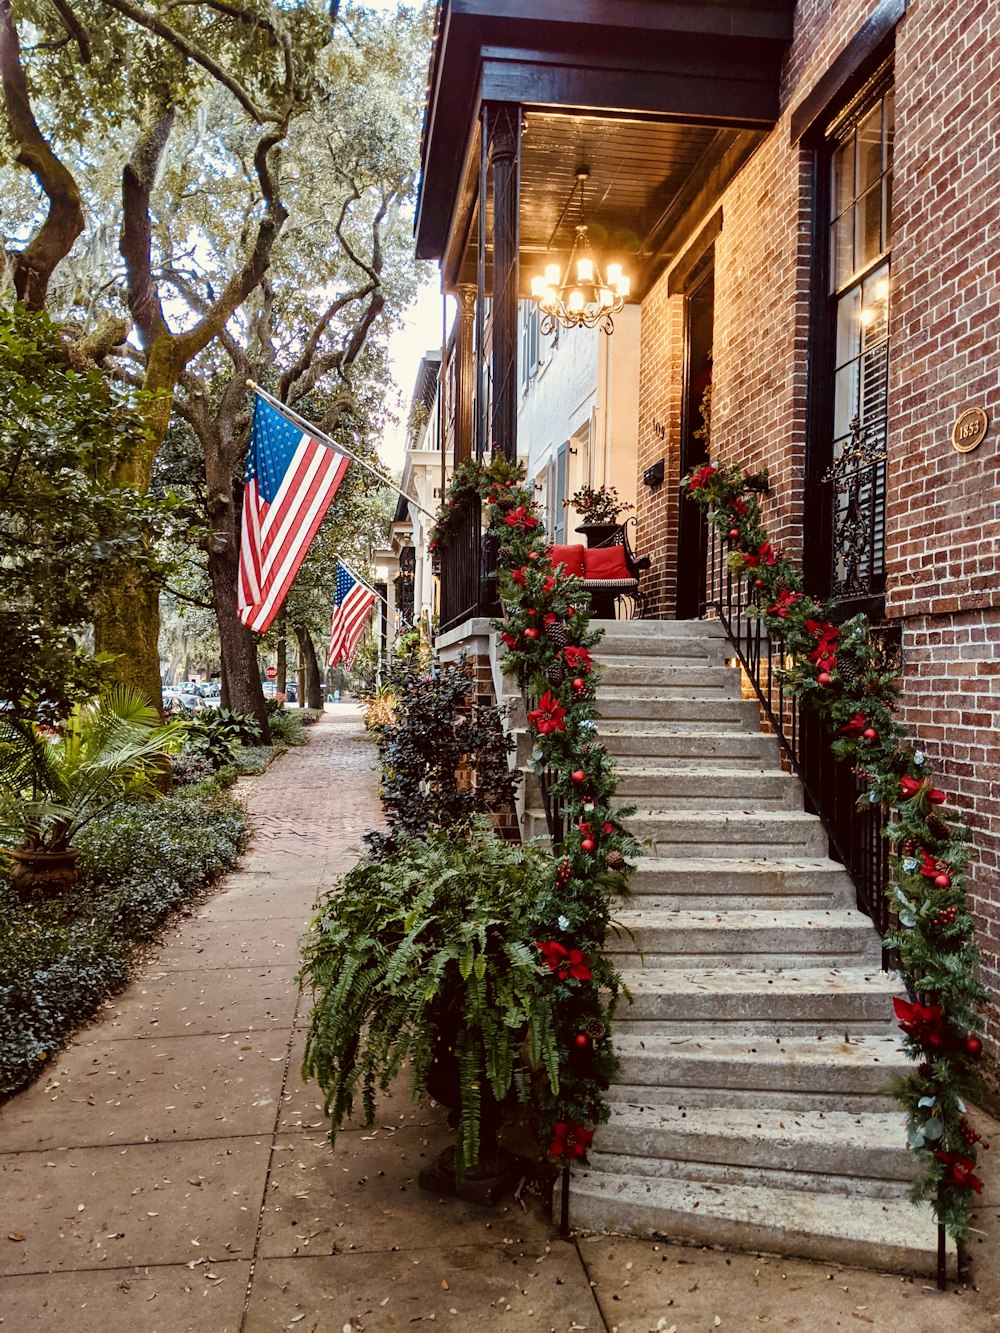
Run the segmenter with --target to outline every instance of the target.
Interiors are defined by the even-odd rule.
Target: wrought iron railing
[[[456,502],[456,511],[452,516],[440,553],[440,624],[442,632],[448,630],[479,614],[482,549],[481,501],[475,492],[465,492]]]
[[[797,699],[785,688],[786,653],[782,639],[767,635],[755,597],[744,578],[733,575],[728,566],[725,547],[713,525],[709,522],[708,579],[702,615],[718,617],[789,766],[803,785],[807,805],[821,820],[829,840],[831,855],[844,864],[854,883],[859,908],[869,915],[884,937],[890,923],[890,908],[885,892],[888,876],[888,846],[883,834],[883,812],[880,804],[867,801],[867,786],[856,775],[850,763],[834,759],[829,746],[836,737],[816,714],[800,709]],[[880,650],[887,656],[893,650],[888,630]]]

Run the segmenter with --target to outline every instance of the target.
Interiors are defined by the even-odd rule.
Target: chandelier
[[[610,335],[614,330],[613,316],[621,311],[630,292],[630,280],[620,263],[609,264],[604,277],[591,250],[584,210],[584,192],[590,172],[582,167],[576,174],[576,184],[563,212],[563,218],[579,187],[579,221],[576,225],[574,243],[564,271],[558,263],[547,263],[543,273],[531,279],[531,295],[537,302],[542,315],[540,330],[543,336],[555,332],[558,326],[598,328]]]

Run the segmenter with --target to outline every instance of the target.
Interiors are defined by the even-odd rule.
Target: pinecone
[[[836,669],[841,680],[848,685],[856,683],[863,676],[863,670],[859,663],[853,658],[841,656],[837,658]]]
[[[938,841],[947,841],[950,836],[950,830],[946,822],[934,813],[929,813],[926,817],[926,826],[932,837]]]
[[[584,1026],[584,1033],[595,1043],[600,1041],[606,1036],[606,1026],[598,1019],[590,1019]]]
[[[568,646],[569,640],[568,632],[564,624],[557,621],[545,626],[545,631],[555,647],[561,650]]]
[[[617,850],[612,850],[607,854],[606,863],[609,869],[615,872],[620,872],[625,869],[626,861],[623,853]]]
[[[502,563],[507,564],[513,561],[514,554],[513,549],[510,545],[504,544],[499,547],[498,552],[499,559]]]
[[[565,669],[560,663],[556,662],[549,665],[546,671],[546,675],[549,681],[552,685],[559,686],[564,682],[566,675]]]
[[[508,497],[504,497],[496,500],[496,507],[501,513],[510,512],[516,507],[514,498]]]

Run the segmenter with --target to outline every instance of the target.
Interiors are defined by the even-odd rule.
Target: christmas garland
[[[707,464],[682,479],[688,496],[705,509],[728,551],[728,568],[747,581],[752,608],[772,638],[780,638],[791,664],[782,675],[787,689],[819,715],[835,735],[833,753],[853,764],[853,771],[866,788],[859,803],[881,804],[891,848],[889,894],[899,924],[886,941],[898,951],[910,999],[893,1000],[905,1051],[915,1062],[913,1070],[896,1081],[893,1091],[907,1111],[910,1146],[924,1170],[913,1191],[914,1201],[930,1200],[937,1220],[957,1239],[968,1236],[970,1213],[983,1186],[976,1173],[977,1146],[989,1147],[967,1119],[966,1104],[982,1092],[978,1068],[983,1023],[980,1008],[989,996],[978,978],[978,952],[963,885],[970,853],[969,828],[936,786],[925,753],[909,744],[895,716],[900,690],[896,669],[884,659],[863,614],[834,625],[821,602],[802,592],[801,570],[767,539],[759,496],[767,490],[767,473],[747,474],[738,467]]]
[[[535,1089],[533,1105],[539,1142],[551,1160],[564,1163],[584,1159],[596,1126],[610,1117],[605,1095],[618,1068],[610,1037],[610,1021],[623,990],[621,978],[601,951],[611,922],[609,899],[627,890],[628,858],[641,850],[620,821],[632,811],[611,806],[616,784],[615,764],[597,740],[595,689],[597,668],[590,651],[602,636],[589,628],[589,604],[581,580],[552,565],[540,515],[531,490],[524,483],[524,470],[494,461],[482,471],[489,533],[498,541],[499,592],[507,614],[495,624],[507,649],[502,669],[517,678],[527,702],[527,721],[534,743],[530,767],[547,778],[550,799],[558,803],[566,825],[561,843],[553,848],[552,876],[528,926],[541,969],[549,975],[548,1022],[555,1039],[555,1055]]]
[[[468,497],[474,494],[485,500],[492,486],[523,483],[524,473],[516,463],[511,463],[503,454],[493,454],[487,464],[472,456],[458,464],[454,471],[428,536],[428,549],[432,554],[445,545]]]

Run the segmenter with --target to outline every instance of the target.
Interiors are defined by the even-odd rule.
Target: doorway
[[[685,369],[682,402],[680,476],[708,461],[710,444],[712,365],[714,319],[714,246],[703,258],[689,282],[685,296]],[[707,519],[702,510],[682,495],[679,504],[676,615],[678,619],[698,618],[704,607],[707,552]]]

